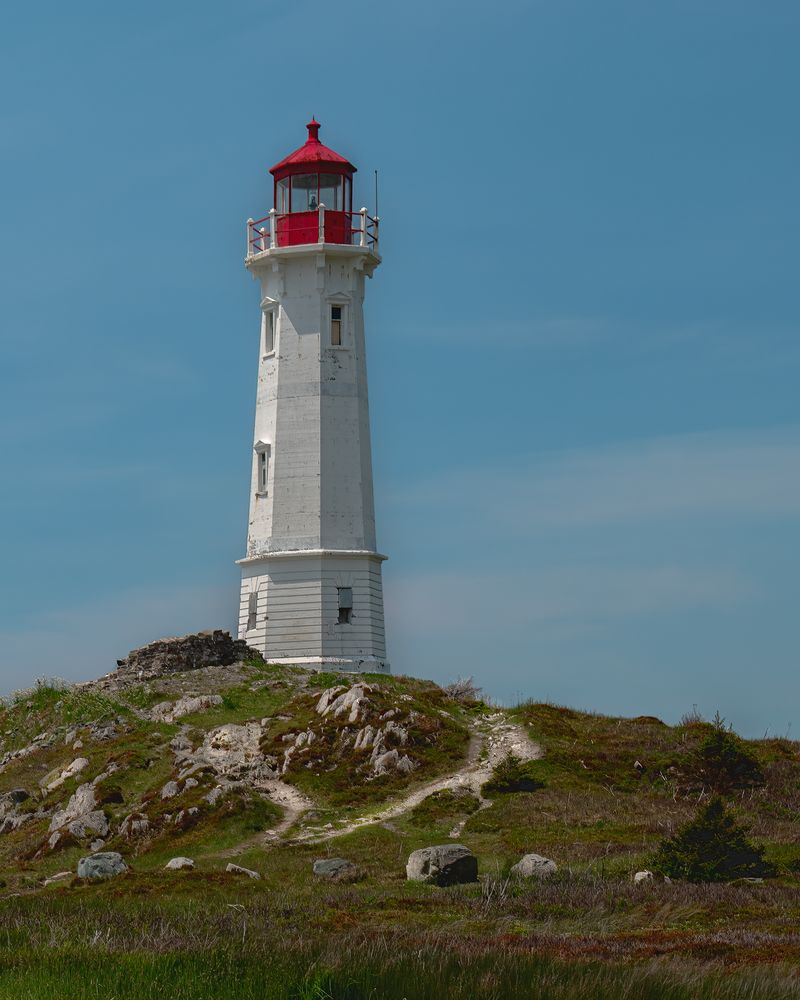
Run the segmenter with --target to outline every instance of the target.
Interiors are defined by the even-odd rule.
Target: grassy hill
[[[760,776],[725,790],[727,799],[775,867],[774,879],[706,885],[632,881],[633,873],[651,865],[655,849],[707,800],[712,778],[703,749],[714,726],[696,718],[671,728],[654,718],[619,719],[533,703],[502,711],[477,700],[454,699],[433,683],[405,677],[325,675],[253,662],[172,675],[141,683],[110,678],[74,689],[48,683],[17,697],[0,710],[0,800],[5,803],[0,821],[0,997],[165,997],[195,998],[414,997],[800,998],[798,973],[800,898],[800,746],[788,740],[741,742]],[[405,863],[411,851],[457,838],[479,858],[480,883],[442,888],[405,881]],[[510,739],[529,739],[542,753],[526,765],[534,791],[479,792]],[[49,876],[68,871],[98,843],[125,856],[131,871],[107,882],[89,883],[70,876],[44,885]],[[510,866],[530,851],[552,858],[560,870],[546,882],[511,879]],[[357,865],[357,881],[334,883],[314,878],[311,863],[321,857],[345,857]],[[75,797],[89,800],[96,830],[59,824]],[[165,872],[164,863],[180,854],[195,860],[194,871]],[[259,881],[225,872],[230,861],[259,873]]]

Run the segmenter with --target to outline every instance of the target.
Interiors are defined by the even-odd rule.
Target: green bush
[[[521,792],[531,792],[544,787],[544,783],[535,775],[536,761],[523,761],[511,752],[494,767],[492,777],[482,786],[482,794],[488,795]]]
[[[745,877],[762,877],[774,874],[773,868],[764,859],[764,848],[750,843],[743,827],[739,825],[720,797],[715,797],[699,811],[697,816],[671,837],[661,842],[653,861],[653,868],[665,876],[695,882],[720,882]]]
[[[718,794],[726,794],[732,791],[764,785],[764,776],[760,764],[754,753],[737,734],[725,725],[725,720],[717,714],[711,726],[693,755],[692,760],[692,770],[696,779]]]

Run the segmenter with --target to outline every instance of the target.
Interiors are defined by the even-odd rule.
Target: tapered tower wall
[[[243,560],[239,635],[273,661],[331,664],[347,669],[387,670],[380,555],[376,548],[363,306],[365,280],[380,261],[374,250],[347,245],[321,244],[275,248],[249,258],[248,266],[261,285],[262,319],[247,554]],[[340,344],[332,343],[332,308],[338,309]],[[340,621],[341,592],[352,604],[347,622]]]

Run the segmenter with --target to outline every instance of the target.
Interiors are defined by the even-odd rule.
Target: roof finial
[[[320,123],[316,121],[315,117],[312,115],[311,121],[307,124],[308,134],[308,142],[319,142],[318,135],[320,127]]]

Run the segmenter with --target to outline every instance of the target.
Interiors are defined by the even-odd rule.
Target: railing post
[[[260,247],[261,251],[267,250],[266,239],[266,231],[265,227],[261,227],[259,231],[260,235]]]
[[[270,244],[273,248],[277,246],[276,217],[276,208],[271,208],[269,213],[270,227]]]
[[[319,215],[319,222],[318,243],[325,243],[325,208],[324,204],[320,202],[318,211]]]
[[[379,218],[380,217],[376,216],[373,221],[374,225],[374,249],[377,253],[378,250],[379,238]]]
[[[252,218],[248,218],[246,226],[246,258],[248,258],[252,255],[253,251],[251,244],[251,233],[254,221]]]
[[[360,212],[361,219],[360,240],[360,246],[364,248],[367,244],[367,209],[363,206]]]

